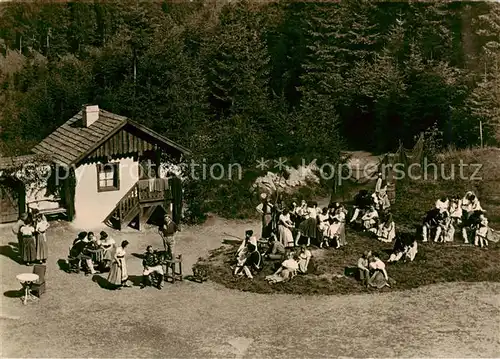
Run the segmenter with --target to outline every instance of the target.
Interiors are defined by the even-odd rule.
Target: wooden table
[[[16,277],[22,285],[24,290],[25,294],[21,299],[22,299],[24,305],[26,305],[28,301],[38,302],[38,298],[34,295],[31,292],[31,286],[32,286],[34,282],[38,281],[39,277],[37,274],[31,273],[23,273],[16,276]]]

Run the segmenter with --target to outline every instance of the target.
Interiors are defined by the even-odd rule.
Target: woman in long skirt
[[[121,246],[116,249],[113,259],[108,277],[108,282],[113,285],[119,289],[123,286],[130,287],[127,284],[128,276],[126,263],[125,256],[126,254],[125,249],[129,243],[129,242],[125,240],[121,244]]]
[[[294,241],[292,231],[291,231],[294,226],[289,214],[288,209],[285,208],[282,214],[280,215],[279,220],[278,230],[279,234],[279,239],[285,248],[289,248],[294,246]]]
[[[34,234],[35,234],[35,229],[31,220],[28,219],[25,225],[20,228],[20,232],[22,237],[23,249],[23,260],[27,266],[28,265],[36,261],[36,246]]]
[[[35,222],[35,231],[36,253],[36,260],[40,262],[45,263],[48,257],[48,249],[46,235],[46,231],[49,227],[49,224],[45,216],[42,214],[40,214],[37,209],[33,210],[33,214]]]
[[[305,220],[299,225],[298,232],[295,242],[296,246],[299,246],[299,241],[301,237],[307,238],[307,246],[310,246],[311,242],[311,239],[316,240],[318,231],[317,226],[317,213],[315,209],[309,208],[308,214]]]

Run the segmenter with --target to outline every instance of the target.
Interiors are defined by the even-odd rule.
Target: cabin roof
[[[99,118],[87,128],[82,125],[82,111],[79,112],[38,144],[31,150],[36,154],[50,155],[55,163],[62,165],[70,166],[76,164],[87,157],[90,153],[100,146],[120,130],[127,125],[133,127],[140,132],[146,133],[167,146],[182,154],[187,154],[191,152],[188,149],[161,135],[150,129],[131,120],[126,117],[117,115],[99,108]]]
[[[42,156],[34,154],[28,154],[30,155],[25,155],[9,157],[0,157],[0,170],[13,170],[20,169],[24,166],[29,166],[35,164],[40,164],[40,162],[48,162],[51,160],[49,156]]]

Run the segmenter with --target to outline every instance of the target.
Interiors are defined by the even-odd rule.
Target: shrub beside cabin
[[[110,226],[120,229],[130,224],[134,224],[138,228],[152,217],[170,213],[175,221],[179,221],[182,210],[182,191],[180,178],[162,170],[166,163],[163,159],[168,158],[173,162],[180,161],[184,155],[189,154],[189,150],[150,129],[127,118],[103,110],[96,106],[84,106],[80,112],[57,129],[32,149],[32,154],[11,158],[0,157],[0,184],[1,192],[0,223],[16,221],[19,213],[31,208],[37,208],[47,215],[62,214],[80,226],[90,228],[105,223]],[[27,174],[25,168],[32,169],[37,167],[39,175],[49,170],[50,174],[45,182],[33,180],[33,174]]]

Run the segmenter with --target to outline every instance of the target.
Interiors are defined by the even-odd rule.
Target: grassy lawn
[[[312,273],[294,278],[291,282],[270,285],[264,280],[265,276],[274,273],[275,263],[267,262],[264,270],[251,281],[244,278],[237,278],[233,276],[229,267],[232,263],[237,245],[228,245],[215,250],[202,262],[208,264],[209,278],[230,288],[260,293],[329,294],[344,294],[368,292],[374,290],[362,288],[352,276],[345,276],[346,268],[355,267],[359,256],[366,250],[379,253],[384,262],[389,258],[393,245],[380,242],[369,236],[348,228],[347,233],[348,246],[340,250],[330,249],[325,250],[313,249],[314,269]],[[396,203],[392,208],[398,233],[405,232],[417,236],[417,230],[426,211],[432,208],[436,199],[443,195],[451,196],[456,194],[462,196],[468,189],[477,193],[489,219],[491,228],[500,230],[500,165],[500,149],[486,149],[445,153],[438,158],[444,165],[447,176],[453,169],[453,164],[457,164],[461,159],[463,163],[482,163],[482,169],[475,177],[481,176],[481,180],[458,179],[450,180],[417,180],[398,183]],[[442,282],[465,282],[500,281],[500,264],[498,260],[500,252],[500,246],[492,242],[487,250],[468,245],[463,245],[459,231],[457,231],[454,243],[439,244],[419,242],[418,253],[413,263],[397,263],[388,265],[389,276],[395,281],[391,288],[384,288],[383,291],[405,290]],[[470,177],[476,169],[471,166],[463,170],[464,175]],[[351,187],[350,198],[357,189]],[[458,166],[454,169],[458,174]]]

